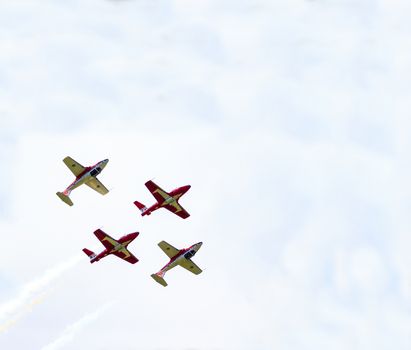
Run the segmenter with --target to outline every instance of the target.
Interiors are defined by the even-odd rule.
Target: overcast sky
[[[120,1],[88,0],[29,0],[0,3],[0,234],[2,245],[0,257],[0,349],[35,349],[214,350],[411,349],[411,189],[410,133],[411,81],[411,4],[405,0],[260,0],[248,1],[138,0]],[[68,186],[74,178],[61,160],[69,155],[85,166],[109,157],[110,161],[99,178],[111,191],[104,197],[84,186],[72,192],[73,207],[68,207],[54,194]],[[191,215],[186,221],[162,209],[143,219],[132,201],[154,204],[154,199],[143,184],[151,178],[167,191],[189,183],[193,188],[179,201]],[[205,242],[194,260],[204,271],[198,277],[178,267],[166,274],[167,289],[149,278],[169,260],[156,244],[163,239],[179,249],[200,241]],[[84,246],[99,253],[103,248],[92,233],[100,227],[115,238],[137,230],[141,234],[128,246],[140,261],[134,266],[111,255],[92,266],[81,250]]]

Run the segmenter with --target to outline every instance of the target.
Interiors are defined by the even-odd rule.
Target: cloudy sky
[[[0,3],[0,234],[2,245],[0,257],[0,349],[35,349],[214,350],[411,349],[411,195],[410,184],[411,81],[410,2],[405,0],[209,0],[117,0],[25,0]],[[74,207],[68,207],[55,196],[74,179],[61,160],[68,154],[85,166],[109,157],[109,163],[99,178],[111,191],[104,197],[84,186],[72,192]],[[132,202],[154,203],[143,183],[152,178],[167,191],[187,183],[193,186],[180,202],[192,215],[185,221],[163,210],[143,219]],[[194,260],[205,271],[197,277],[178,267],[165,276],[170,286],[163,288],[149,277],[168,261],[156,244],[163,239],[180,249],[202,240],[203,246]],[[137,230],[141,233],[129,248],[141,261],[133,266],[111,256],[91,266],[81,248],[104,249],[91,232],[100,227],[115,238]]]

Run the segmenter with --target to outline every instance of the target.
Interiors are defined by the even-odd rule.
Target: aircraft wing
[[[151,180],[147,182],[146,181],[145,185],[159,203],[165,202],[164,201],[164,200],[170,197],[169,193],[163,190],[157,185],[152,181]]]
[[[109,191],[98,179],[93,177],[92,179],[85,183],[89,186],[89,187],[103,195],[107,194]]]
[[[171,204],[167,204],[162,206],[180,217],[184,219],[188,218],[191,215],[176,201]]]
[[[180,263],[180,265],[189,271],[197,275],[201,273],[203,271],[190,259],[182,259]]]
[[[66,165],[72,172],[76,177],[80,174],[85,170],[85,167],[80,164],[70,157],[68,156],[64,158],[63,161]]]
[[[117,241],[107,234],[100,229],[96,229],[98,230],[94,231],[95,236],[98,238],[105,247],[106,249],[110,250],[114,248],[118,243]]]
[[[134,264],[138,262],[139,260],[132,254],[127,250],[129,249],[121,249],[121,250],[114,252],[113,253],[113,254],[122,259],[132,264]]]
[[[158,245],[163,251],[170,259],[177,255],[179,252],[180,251],[168,243],[164,241],[161,241]]]

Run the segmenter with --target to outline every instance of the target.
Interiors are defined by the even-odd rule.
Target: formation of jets
[[[84,184],[103,195],[107,194],[109,191],[97,178],[109,161],[108,159],[103,160],[91,166],[85,167],[70,157],[67,157],[62,160],[75,176],[75,180],[62,192],[56,192],[57,196],[65,203],[70,206],[74,206],[70,197],[71,191],[83,184]],[[160,208],[164,208],[184,219],[188,218],[191,215],[178,203],[179,199],[192,187],[189,185],[183,186],[175,189],[170,192],[165,191],[152,181],[145,182],[145,185],[154,197],[157,202],[148,208],[143,204],[137,201],[133,201],[140,211],[142,216],[149,215],[156,210]],[[190,259],[198,252],[202,245],[202,242],[194,244],[187,248],[177,249],[165,241],[161,241],[158,245],[171,260],[156,273],[150,275],[154,280],[165,287],[167,283],[164,279],[165,273],[176,266],[180,266],[197,275],[203,271]],[[136,264],[139,260],[128,250],[128,246],[139,234],[139,232],[130,233],[116,240],[100,229],[96,229],[93,233],[103,245],[106,248],[98,254],[86,248],[82,250],[89,258],[91,263],[97,262],[108,255],[112,254],[132,264]]]

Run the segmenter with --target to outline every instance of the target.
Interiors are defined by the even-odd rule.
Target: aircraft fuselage
[[[175,256],[172,259],[171,257],[170,261],[158,272],[164,274],[169,270],[180,264],[181,261],[185,259],[187,260],[192,258],[202,246],[202,242],[200,242],[188,247],[190,248],[183,249]]]
[[[69,195],[71,191],[80,186],[83,184],[87,183],[92,177],[97,177],[102,171],[107,164],[108,163],[108,159],[106,159],[99,162],[92,166],[88,167],[86,167],[84,171],[78,175],[75,179],[66,189],[63,193],[66,195]]]
[[[127,247],[138,235],[138,233],[132,233],[121,237],[118,241],[114,240],[113,239],[114,247],[111,249],[106,249],[104,250],[91,260],[92,263],[97,261],[103,258],[112,253],[120,251],[126,252],[130,254],[128,251]]]
[[[149,215],[154,211],[166,205],[169,205],[175,202],[178,202],[178,199],[188,191],[191,187],[190,185],[186,185],[178,188],[170,192],[168,197],[164,198],[164,200],[160,202],[158,202],[154,204],[150,207],[145,210],[142,214],[142,216],[147,215]]]

